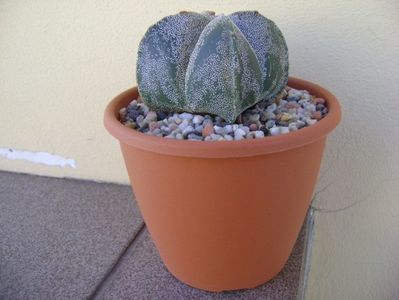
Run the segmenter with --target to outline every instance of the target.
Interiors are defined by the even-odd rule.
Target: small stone
[[[234,132],[233,131],[233,125],[227,124],[229,125],[224,126],[225,131],[228,133]]]
[[[279,127],[280,134],[286,134],[290,132],[288,127]]]
[[[144,119],[144,122],[149,124],[150,122],[157,121],[157,113],[153,111],[149,111]]]
[[[234,131],[234,138],[235,140],[242,139],[246,134],[246,133],[242,128],[238,128],[238,129]]]
[[[206,136],[204,139],[204,141],[212,141],[212,140],[211,136]]]
[[[312,119],[308,118],[305,120],[306,122],[309,126],[313,125],[317,123],[317,120],[316,119]]]
[[[127,118],[131,119],[132,120],[136,121],[139,116],[141,115],[139,111],[137,110],[136,110],[132,109],[134,110],[128,110],[127,114]],[[144,120],[144,115],[143,118]]]
[[[311,117],[313,119],[320,120],[322,117],[322,113],[319,111],[314,111],[316,112],[312,112]]]
[[[227,133],[224,127],[218,126],[219,125],[215,125],[214,128],[215,133],[218,134],[223,135]]]
[[[123,117],[126,115],[127,109],[124,107],[120,109],[119,114],[122,118]]]
[[[256,131],[254,132],[255,134],[255,138],[264,138],[265,136],[264,132],[262,131]]]
[[[143,112],[144,115],[147,115],[149,112],[149,108],[143,103],[142,103],[138,105]]]
[[[174,120],[175,123],[179,125],[180,124],[182,123],[182,119],[178,118],[180,117],[175,117]]]
[[[192,120],[194,124],[200,124],[204,121],[204,117],[200,115],[196,115],[192,118],[194,119]]]
[[[248,126],[244,126],[240,128],[246,133],[246,134],[250,132],[249,127]]]
[[[160,127],[160,126],[157,122],[153,121],[149,123],[149,129],[150,131],[154,131],[156,129]]]
[[[202,125],[204,126],[208,124],[211,124],[213,127],[213,123],[212,119],[205,118]]]
[[[188,134],[187,138],[190,140],[202,140],[202,137],[194,133],[189,133],[191,134]]]
[[[255,139],[256,137],[255,133],[256,132],[252,131],[250,132],[246,135],[246,139]]]
[[[298,99],[302,97],[302,92],[299,90],[293,89],[293,88],[289,90],[288,93],[288,98],[291,98]]]
[[[306,123],[300,120],[298,120],[295,124],[298,129],[300,129],[306,126]]]
[[[218,134],[211,134],[210,136],[212,140],[216,141],[220,139],[219,138],[223,137],[222,136]]]
[[[289,124],[289,122],[285,121],[279,121],[276,123],[280,126],[288,126]]]
[[[178,127],[178,125],[173,123],[169,125],[169,129],[172,131],[176,130]]]
[[[144,116],[143,115],[140,115],[136,118],[136,122],[139,126],[140,128],[142,125],[144,120]]]
[[[248,121],[252,123],[256,123],[254,122],[259,121],[260,117],[260,115],[258,114],[253,114],[249,115]]]
[[[260,121],[264,122],[268,120],[276,119],[276,114],[270,111],[265,111],[261,113]]]
[[[259,127],[255,124],[251,124],[249,127],[250,131],[256,131],[258,128]]]
[[[292,119],[293,117],[293,116],[287,113],[283,113],[280,118],[281,121],[286,122]]]
[[[128,121],[124,123],[124,125],[130,128],[135,129],[137,128],[137,124],[136,123],[131,121]]]
[[[184,119],[182,120],[186,119],[189,120],[193,119],[193,115],[190,113],[189,113],[183,112],[185,113],[181,113],[179,116],[179,118]]]
[[[193,127],[189,125],[190,126],[185,127],[182,132],[183,136],[187,137],[186,136],[190,133],[193,133],[195,131]]]
[[[276,124],[275,120],[268,120],[265,125],[267,129],[268,128],[269,129],[275,126]]]
[[[273,103],[267,107],[266,110],[266,111],[273,112],[277,109],[277,104],[275,103]]]
[[[285,105],[286,110],[287,109],[296,109],[300,107],[300,105],[298,103],[294,101],[291,101],[289,102]]]
[[[182,140],[183,139],[183,135],[181,133],[177,133],[175,137],[177,138],[175,139]]]
[[[155,135],[161,134],[161,129],[159,128],[157,128],[153,130],[155,131],[151,132]]]
[[[316,111],[316,106],[314,104],[310,103],[306,103],[305,102],[304,107],[307,111],[312,112]]]
[[[202,136],[206,137],[212,135],[210,134],[214,134],[214,129],[212,123],[211,121],[211,123],[207,123],[204,127],[202,131]]]
[[[223,136],[225,140],[230,141],[234,140],[233,139],[233,137],[231,135],[227,134]]]
[[[288,127],[290,132],[293,131],[299,130],[298,129],[295,123],[290,123]]]
[[[325,104],[325,100],[324,98],[320,98],[316,97],[317,98],[313,98],[312,101],[314,104]]]
[[[280,132],[279,127],[275,127],[277,126],[270,128],[270,133],[272,136],[276,136],[280,134]]]
[[[157,120],[160,121],[166,119],[168,116],[169,115],[165,112],[160,111],[160,112],[157,113]]]
[[[182,131],[183,130],[189,125],[189,123],[188,119],[184,119],[181,123],[180,125],[179,123],[179,127]]]
[[[202,125],[199,125],[195,126],[195,131],[201,134],[202,134],[202,131],[204,127]]]

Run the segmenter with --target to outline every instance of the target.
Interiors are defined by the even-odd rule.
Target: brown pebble
[[[259,127],[255,124],[250,124],[249,128],[251,132],[252,131],[256,131],[258,128]]]
[[[202,131],[202,136],[206,137],[209,136],[214,133],[214,131],[213,124],[211,123],[207,123],[204,127]]]
[[[285,122],[291,120],[293,116],[292,115],[287,113],[283,113],[281,116],[280,120]]]
[[[287,103],[285,106],[285,108],[290,109],[295,109],[300,107],[300,104],[297,103],[292,101],[292,102]]]
[[[322,113],[319,111],[314,111],[316,112],[312,112],[311,117],[313,119],[320,120],[322,117]]]
[[[313,98],[312,100],[314,104],[325,104],[325,99],[323,98]]]

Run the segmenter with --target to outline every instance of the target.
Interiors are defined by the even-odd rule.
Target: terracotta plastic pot
[[[255,287],[273,278],[284,266],[292,250],[308,209],[318,174],[327,135],[338,125],[341,116],[339,102],[329,91],[317,85],[300,79],[290,78],[289,85],[298,89],[306,89],[312,94],[326,99],[329,110],[328,115],[315,125],[284,135],[251,140],[206,142],[174,140],[144,135],[119,123],[119,110],[137,97],[137,88],[130,89],[117,96],[106,108],[104,122],[108,131],[119,140],[131,183],[147,227],[166,266],[177,278],[191,286],[210,291],[232,290]]]

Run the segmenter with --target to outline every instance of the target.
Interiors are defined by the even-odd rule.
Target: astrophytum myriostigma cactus
[[[255,11],[235,12],[228,16],[223,15],[215,16],[209,13],[184,12],[166,17],[148,29],[139,46],[137,65],[137,78],[139,90],[142,100],[152,109],[162,111],[184,111],[219,115],[227,121],[233,122],[242,111],[262,100],[273,100],[286,86],[288,78],[288,51],[283,35],[274,23]]]

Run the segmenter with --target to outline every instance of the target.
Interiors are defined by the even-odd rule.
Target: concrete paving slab
[[[305,230],[303,228],[294,249],[287,264],[277,277],[265,284],[255,289],[217,293],[204,291],[190,287],[178,280],[168,272],[161,260],[147,230],[141,231],[136,240],[127,251],[126,255],[122,258],[114,271],[108,278],[98,291],[94,298],[97,299],[160,299],[164,300],[193,299],[272,299],[285,300],[296,299],[297,295],[302,263]]]
[[[0,299],[83,299],[89,296],[106,275],[119,258],[141,227],[143,222],[130,187],[119,185],[25,175],[6,172],[0,172]]]

